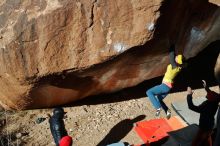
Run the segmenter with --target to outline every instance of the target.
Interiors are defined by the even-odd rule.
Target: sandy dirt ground
[[[73,137],[74,146],[100,146],[120,141],[127,142],[131,144],[141,144],[142,142],[140,138],[136,134],[132,128],[134,123],[139,121],[153,119],[155,114],[155,110],[152,107],[149,101],[145,96],[145,90],[147,89],[145,85],[140,85],[134,88],[129,88],[113,94],[96,96],[73,104],[64,108],[65,112],[67,112],[65,119],[65,123],[68,134]],[[51,114],[52,109],[39,109],[37,110],[33,110],[14,112],[8,112],[2,111],[0,115],[1,133],[0,138],[2,146],[8,145],[40,146],[55,146],[50,132],[47,114]],[[174,91],[168,95],[165,101],[172,111],[172,115],[176,115],[171,106],[171,102],[186,100],[186,93],[183,89],[182,91]],[[194,92],[194,97],[198,98],[206,94],[204,90],[199,86]],[[35,123],[37,118],[46,118],[46,120],[39,124]],[[210,88],[218,92],[218,86],[214,86]],[[160,117],[165,117],[163,112]]]

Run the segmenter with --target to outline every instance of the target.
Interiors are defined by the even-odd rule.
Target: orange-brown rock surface
[[[145,80],[162,75],[168,62],[168,48],[170,42],[176,42],[177,53],[184,53],[186,58],[194,57],[210,43],[220,38],[220,0],[213,0],[209,2],[204,0],[156,0],[152,1],[144,0],[116,0],[112,1],[98,0],[15,0],[1,0],[0,5],[0,83],[1,88],[0,95],[0,103],[2,107],[13,109],[21,109],[49,107],[65,104],[95,94],[117,91],[123,88],[133,86]]]

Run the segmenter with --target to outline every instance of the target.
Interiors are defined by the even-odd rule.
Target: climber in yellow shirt
[[[175,45],[171,45],[170,50],[169,48],[170,63],[167,67],[167,69],[161,84],[148,89],[146,93],[150,100],[156,110],[156,116],[157,118],[160,114],[161,108],[164,110],[168,119],[171,117],[171,112],[164,102],[163,101],[163,100],[167,95],[170,91],[173,86],[174,79],[181,70],[182,69],[183,59],[183,55],[175,55]]]

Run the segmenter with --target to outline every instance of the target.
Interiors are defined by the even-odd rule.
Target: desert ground
[[[130,144],[139,144],[143,143],[132,128],[135,122],[145,120],[149,120],[155,118],[155,112],[145,94],[146,89],[158,83],[161,78],[149,81],[140,84],[135,87],[129,88],[110,94],[106,94],[90,97],[80,101],[64,107],[65,112],[67,112],[64,121],[68,134],[73,137],[74,146],[100,146],[120,141],[127,142]],[[31,146],[51,146],[55,145],[49,128],[48,114],[51,114],[53,109],[34,109],[36,110],[16,111],[1,111],[1,122],[0,120],[1,128],[1,134],[0,138],[2,146],[8,145]],[[186,94],[185,87],[179,83],[166,98],[165,101],[172,111],[172,115],[177,115],[171,106],[171,102],[177,102],[182,100],[186,100]],[[198,98],[207,94],[200,83],[201,83],[198,79],[192,87],[194,90],[194,98]],[[219,87],[213,83],[211,89],[219,93]],[[37,123],[37,119],[43,118],[42,123]],[[166,117],[163,112],[160,117]]]

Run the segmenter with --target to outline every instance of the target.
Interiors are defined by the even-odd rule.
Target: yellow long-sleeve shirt
[[[178,66],[179,67],[174,68],[173,69],[171,64],[170,63],[167,67],[167,69],[162,82],[166,84],[170,87],[172,87],[172,86],[174,79],[179,72],[180,72],[182,68]]]

